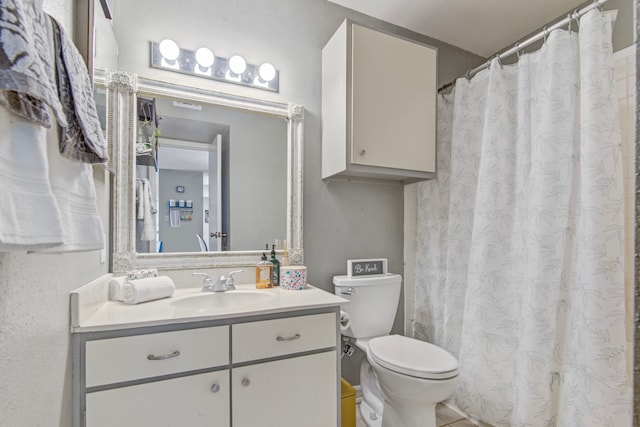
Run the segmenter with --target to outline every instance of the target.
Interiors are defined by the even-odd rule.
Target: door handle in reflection
[[[211,232],[210,235],[210,237],[215,238],[225,238],[229,235],[227,233],[223,232]]]

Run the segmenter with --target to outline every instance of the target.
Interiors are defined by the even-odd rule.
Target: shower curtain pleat
[[[503,66],[497,61],[470,81],[458,79],[454,96],[438,100],[438,179],[419,184],[414,336],[436,343],[456,355],[460,361],[460,384],[453,402],[471,417],[499,426],[628,426],[630,422],[630,390],[626,379],[624,314],[624,233],[621,143],[613,83],[611,36],[613,15],[592,10],[581,19],[580,32],[554,31],[540,50],[521,57],[517,65]]]

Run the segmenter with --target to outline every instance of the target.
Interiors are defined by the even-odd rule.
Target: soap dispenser
[[[273,288],[272,279],[272,270],[273,264],[269,261],[267,259],[266,253],[262,253],[261,261],[256,265],[256,288],[261,289]]]
[[[272,245],[272,246],[270,262],[272,263],[272,282],[273,286],[279,286],[280,270],[280,263],[276,256],[275,248],[275,244]]]

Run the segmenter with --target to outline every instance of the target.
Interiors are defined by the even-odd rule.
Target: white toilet
[[[389,335],[394,321],[399,298],[402,276],[395,274],[381,274],[361,277],[335,276],[333,281],[336,294],[351,301],[342,308],[349,320],[349,325],[341,334],[354,338],[356,345],[366,353],[367,358],[362,361],[360,377],[363,398],[360,409],[363,420],[370,427],[436,427],[435,404],[450,397],[457,387],[458,361],[453,355],[435,345],[400,335]]]

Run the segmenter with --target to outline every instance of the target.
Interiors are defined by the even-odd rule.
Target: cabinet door
[[[336,370],[337,358],[335,350],[323,353],[251,365],[232,369],[232,414],[234,427],[254,427],[258,426],[269,427],[327,427],[337,425],[337,375]]]
[[[230,427],[229,405],[230,401],[229,372],[225,370],[136,385],[86,394],[86,427],[121,427],[125,426],[148,427]]]
[[[351,85],[352,91],[351,120],[351,162],[355,164],[435,173],[436,99],[436,50],[432,48],[353,24],[352,41],[352,68]]]

